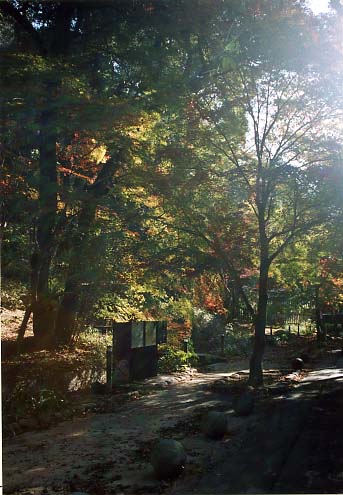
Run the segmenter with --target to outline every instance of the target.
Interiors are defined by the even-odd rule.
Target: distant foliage
[[[196,309],[194,313],[194,318],[192,332],[192,338],[196,350],[202,352],[221,352],[221,340],[224,335],[224,351],[227,356],[249,354],[252,348],[252,341],[249,328],[231,324],[233,323],[226,323],[222,315],[211,314],[201,309]]]
[[[242,330],[240,329],[234,329],[230,326],[231,327],[227,327],[224,339],[224,349],[225,355],[229,357],[236,355],[244,355],[248,356],[252,350],[252,338],[247,329]]]
[[[202,309],[198,308],[194,310],[194,315],[192,331],[192,338],[196,350],[202,352],[219,351],[221,335],[227,331],[229,327],[226,328],[226,323],[224,318],[222,315],[214,314]]]

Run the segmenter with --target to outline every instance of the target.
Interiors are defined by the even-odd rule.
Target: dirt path
[[[250,427],[239,438],[239,450],[230,442],[226,448],[221,445],[212,457],[210,466],[198,480],[179,480],[168,493],[175,495],[218,493],[222,494],[243,493],[343,493],[343,424],[342,420],[343,406],[343,359],[338,352],[332,352],[319,366],[300,381],[289,394],[281,394],[259,404]]]
[[[229,375],[240,378],[236,383],[238,391],[243,376],[247,373],[247,361],[234,360],[229,366],[219,365],[212,372],[195,374],[190,381],[174,384],[162,389],[153,388],[149,395],[119,407],[113,396],[113,411],[101,414],[89,414],[85,417],[67,421],[47,430],[24,433],[13,439],[6,440],[3,449],[4,493],[9,494],[69,494],[75,491],[83,491],[93,495],[167,493],[190,493],[194,491],[210,493],[212,488],[218,493],[233,493],[229,491],[216,489],[223,465],[228,465],[239,481],[240,458],[247,458],[242,449],[253,434],[255,438],[254,448],[259,457],[265,432],[259,425],[264,424],[261,418],[276,416],[273,423],[267,423],[271,430],[281,427],[285,431],[293,427],[290,421],[299,404],[290,400],[286,416],[281,420],[282,413],[273,415],[271,409],[281,407],[282,395],[277,394],[272,401],[268,395],[263,401],[263,392],[253,415],[243,418],[234,417],[232,407],[235,393],[216,393],[207,386],[212,382]],[[151,448],[154,442],[161,437],[181,439],[187,453],[187,466],[181,478],[171,483],[157,482],[154,477],[149,462]],[[225,438],[218,442],[207,440],[200,431],[201,417],[207,409],[223,410],[228,414],[229,430]],[[280,349],[276,349],[274,358],[271,352],[265,363],[271,368],[276,362],[286,369],[289,360],[286,355],[280,357]],[[272,457],[275,448],[271,434],[268,448]],[[267,482],[272,486],[275,481],[273,473]],[[201,483],[197,486],[194,481],[200,478]],[[277,372],[270,369],[272,375]]]
[[[199,415],[203,410],[219,405],[229,407],[228,402],[215,396],[203,387],[209,383],[237,370],[237,363],[223,371],[204,374],[198,372],[189,381],[165,388],[124,406],[112,413],[98,414],[91,414],[86,417],[64,422],[48,430],[24,433],[14,439],[6,440],[3,449],[4,493],[41,493],[46,488],[51,493],[69,493],[74,490],[86,490],[91,493],[120,493],[124,490],[130,493],[147,493],[153,489],[160,490],[160,484],[155,481],[148,462],[151,445],[155,440],[173,430],[173,438],[178,438],[178,427],[182,437],[188,429],[192,430],[192,415]],[[188,449],[189,458],[201,456],[208,446],[200,435],[197,444]]]

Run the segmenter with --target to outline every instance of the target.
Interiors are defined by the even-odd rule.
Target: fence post
[[[300,325],[298,322],[297,327],[297,335],[300,336]]]
[[[291,333],[291,327],[292,326],[288,325],[288,331],[290,335]]]
[[[113,357],[112,346],[107,346],[106,357],[106,382],[107,388],[110,392],[112,388],[112,377]]]

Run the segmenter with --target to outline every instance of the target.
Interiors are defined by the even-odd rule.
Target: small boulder
[[[310,359],[309,355],[308,353],[304,351],[304,352],[301,353],[299,357],[303,360],[304,363],[308,363]]]
[[[243,418],[232,415],[231,414],[228,418],[228,427],[227,427],[229,435],[235,435],[243,431],[244,431],[246,423],[247,423],[245,419]]]
[[[212,391],[216,393],[226,394],[231,392],[232,390],[232,384],[228,378],[222,378],[218,380],[217,380],[212,383],[209,384],[208,388]]]
[[[293,370],[297,371],[302,369],[304,365],[304,361],[300,358],[298,357],[292,361],[292,366]]]
[[[158,479],[169,479],[178,476],[184,468],[186,461],[186,454],[183,446],[180,442],[170,439],[163,439],[158,442],[152,450],[151,459],[151,463]]]
[[[206,415],[203,421],[202,428],[203,433],[209,438],[218,439],[222,438],[227,431],[227,417],[224,413],[216,411],[209,411]]]
[[[253,395],[248,393],[245,393],[238,398],[234,406],[234,410],[237,415],[240,416],[247,416],[252,413],[254,406],[255,401]]]

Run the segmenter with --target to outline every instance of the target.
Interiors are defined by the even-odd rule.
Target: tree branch
[[[28,33],[38,49],[39,53],[44,56],[47,52],[45,47],[39,34],[28,20],[28,19],[23,16],[18,9],[16,9],[10,2],[6,1],[4,2],[0,2],[0,10],[5,16],[9,17]]]

